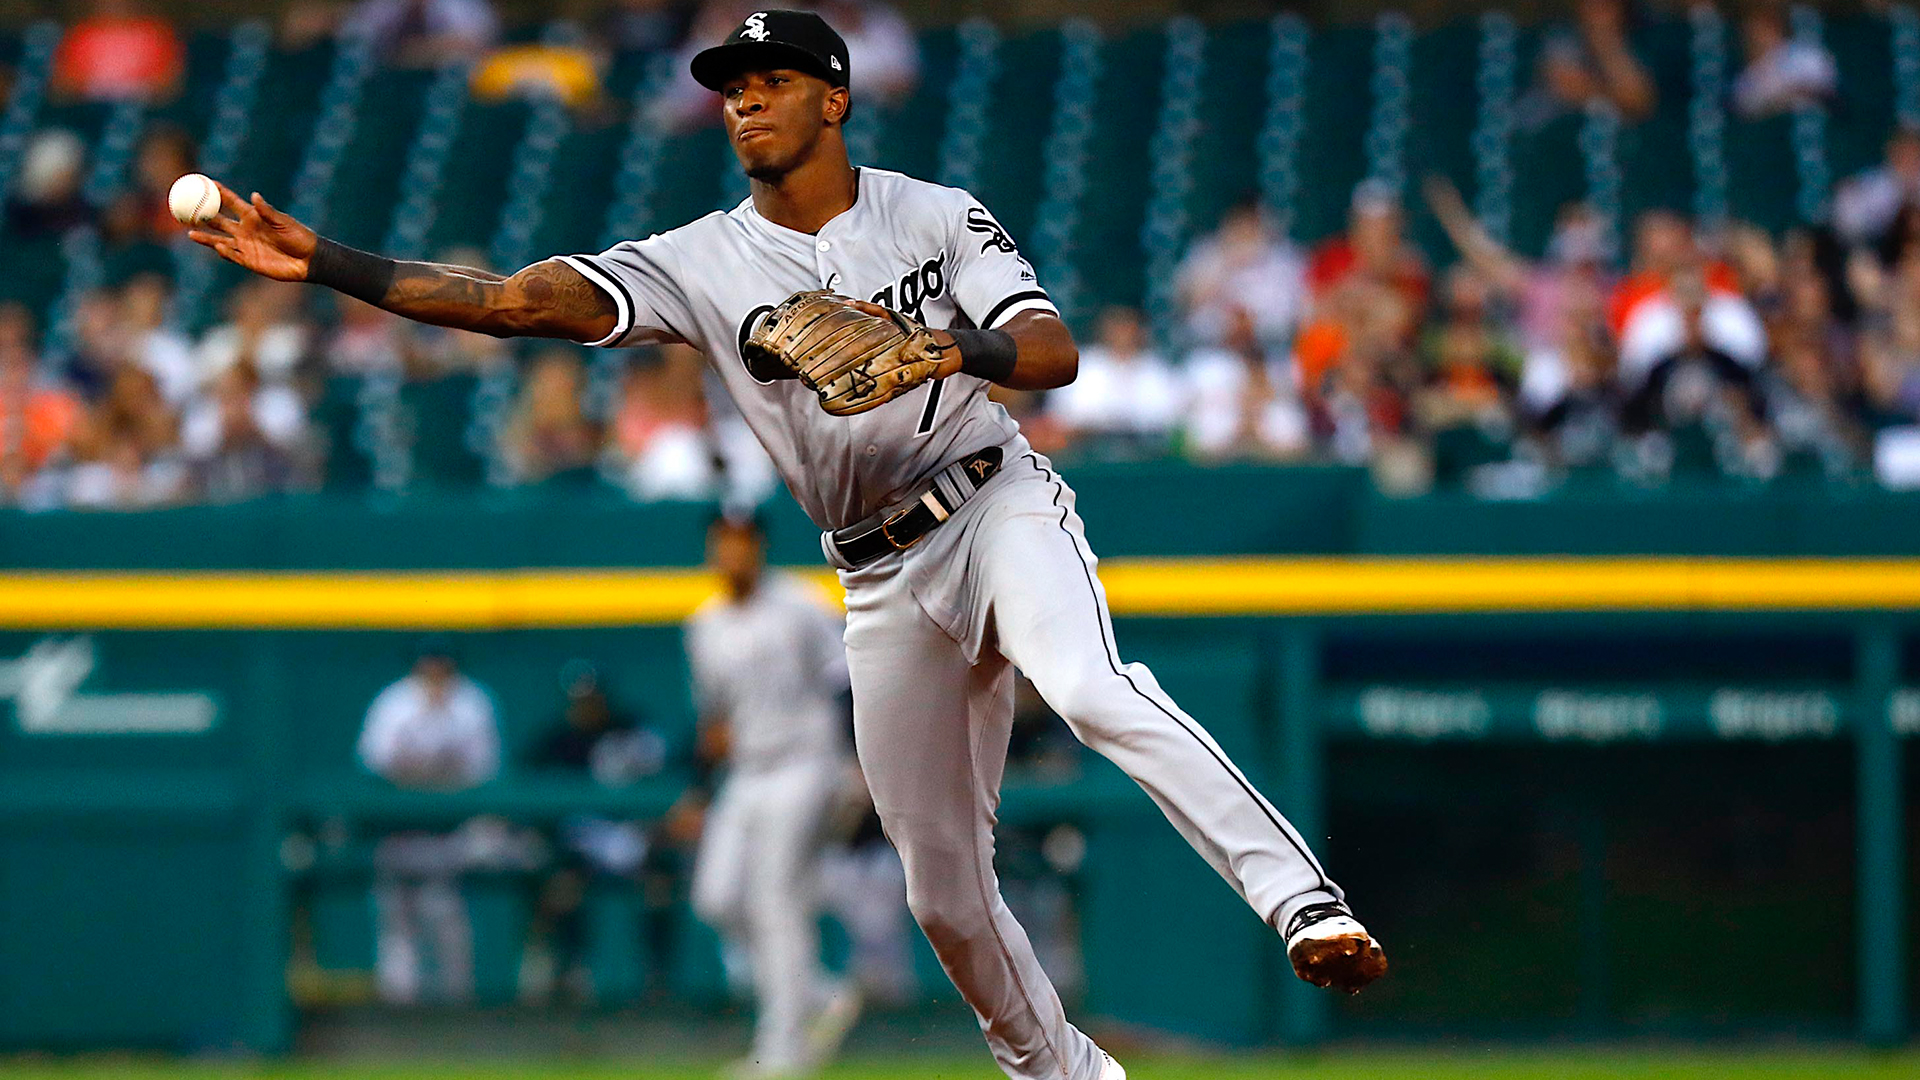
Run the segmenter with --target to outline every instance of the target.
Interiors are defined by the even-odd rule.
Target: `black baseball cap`
[[[820,16],[812,11],[776,10],[755,11],[721,44],[701,51],[691,61],[691,74],[702,86],[720,92],[727,80],[747,70],[783,67],[803,71],[816,76],[836,87],[847,87],[850,63],[845,40]]]

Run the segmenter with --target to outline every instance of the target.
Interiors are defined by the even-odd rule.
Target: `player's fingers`
[[[241,218],[247,207],[246,202],[236,193],[222,182],[215,180],[215,184],[220,194],[222,210],[229,214],[235,220]]]
[[[257,191],[251,194],[251,205],[269,225],[277,226],[287,224],[290,219],[268,203]]]

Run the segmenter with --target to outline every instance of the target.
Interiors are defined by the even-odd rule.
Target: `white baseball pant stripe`
[[[1082,742],[1112,760],[1150,795],[1180,833],[1265,920],[1278,925],[1305,904],[1342,898],[1298,834],[1253,787],[1206,731],[1167,697],[1146,667],[1118,660],[1105,596],[1069,489],[1036,454],[1015,458],[969,502],[913,549],[841,575],[848,592],[848,646],[854,693],[857,749],[880,816],[906,867],[910,908],[950,977],[974,1010],[995,1060],[1013,1080],[1098,1080],[1103,1061],[1094,1043],[1067,1021],[1057,993],[1001,898],[992,864],[994,827],[1012,717],[1012,672],[1016,664]]]

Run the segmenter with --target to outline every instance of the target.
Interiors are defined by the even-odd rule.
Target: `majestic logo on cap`
[[[758,41],[766,41],[770,35],[764,24],[766,12],[755,12],[744,21],[740,35]]]

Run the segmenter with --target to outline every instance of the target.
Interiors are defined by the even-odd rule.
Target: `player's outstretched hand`
[[[227,260],[266,277],[283,281],[305,281],[318,238],[315,231],[269,205],[256,191],[248,203],[222,183],[218,184],[222,213],[188,232],[189,238],[208,247]]]

